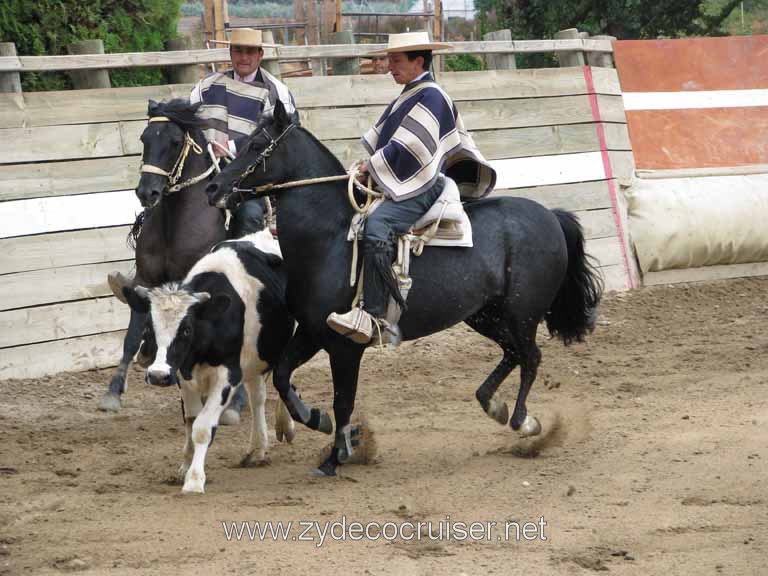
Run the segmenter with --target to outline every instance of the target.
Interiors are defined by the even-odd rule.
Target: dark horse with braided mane
[[[144,210],[133,226],[129,239],[135,246],[136,275],[133,284],[151,288],[169,282],[182,280],[193,265],[217,243],[227,238],[224,211],[209,205],[204,191],[210,177],[214,173],[212,157],[206,152],[207,144],[201,128],[201,121],[196,115],[199,104],[191,105],[186,99],[178,99],[158,104],[150,99],[148,109],[149,123],[140,136],[143,144],[142,171],[136,194]],[[125,377],[130,364],[140,345],[147,316],[132,310],[128,328],[124,341],[121,361],[100,404],[100,410],[117,411],[121,408],[121,396],[125,390]],[[249,203],[248,226],[253,222],[263,222],[265,203]],[[239,230],[246,225],[236,220],[230,227],[230,237],[236,237],[253,230]],[[152,357],[155,351],[143,349],[138,361],[146,351]]]
[[[399,324],[405,341],[433,334],[462,321],[503,348],[503,358],[475,393],[485,412],[498,422],[529,436],[542,430],[537,418],[527,415],[526,398],[535,379],[541,356],[535,341],[537,327],[543,319],[551,333],[567,344],[582,339],[593,327],[603,284],[585,253],[583,232],[575,216],[565,211],[550,210],[531,200],[507,197],[493,197],[468,203],[465,207],[473,225],[473,248],[431,247],[411,262],[412,288]],[[356,289],[348,286],[353,246],[346,239],[352,213],[345,181],[283,188],[278,192],[280,207],[277,217],[278,237],[288,277],[287,303],[299,324],[274,373],[274,384],[294,419],[313,429],[329,433],[334,430],[329,416],[318,408],[305,405],[289,382],[292,372],[323,348],[329,353],[332,372],[336,429],[334,448],[318,470],[324,475],[334,475],[338,465],[348,460],[357,439],[350,423],[355,401],[360,364],[365,348],[331,330],[325,322],[330,313],[348,311]],[[248,195],[246,187],[346,173],[340,162],[309,131],[293,124],[278,104],[273,118],[264,118],[252,135],[246,150],[206,187],[211,204],[231,207]],[[494,397],[500,384],[518,364],[520,368],[520,387],[511,420],[506,403]]]

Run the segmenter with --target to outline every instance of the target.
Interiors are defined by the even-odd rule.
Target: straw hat
[[[434,50],[439,50],[453,47],[449,44],[436,42],[431,42],[426,31],[413,32],[388,35],[388,44],[386,49],[375,51],[368,54],[368,56],[377,56],[389,54],[389,53]]]
[[[238,46],[263,47],[274,47],[278,45],[274,44],[268,44],[263,42],[263,38],[262,31],[249,28],[235,28],[231,30],[230,39],[226,41],[216,40],[211,41],[215,43]]]

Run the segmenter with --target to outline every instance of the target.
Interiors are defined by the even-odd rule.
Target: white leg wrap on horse
[[[535,436],[540,434],[542,430],[541,425],[537,418],[529,415],[527,415],[520,429],[520,435],[523,437]]]

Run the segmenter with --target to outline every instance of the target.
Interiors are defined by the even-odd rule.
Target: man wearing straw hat
[[[405,86],[400,96],[390,104],[376,123],[361,139],[371,158],[359,165],[359,172],[366,176],[370,175],[385,199],[369,216],[365,227],[363,249],[363,305],[343,314],[332,313],[326,321],[331,328],[361,344],[370,342],[378,326],[389,342],[398,342],[399,332],[396,326],[389,326],[384,318],[390,294],[400,306],[404,307],[392,269],[396,237],[404,234],[424,215],[440,196],[444,186],[443,174],[455,180],[463,199],[481,198],[492,192],[496,179],[496,173],[477,149],[450,97],[438,86],[429,71],[432,59],[432,51],[447,48],[451,45],[430,41],[427,32],[389,34],[387,49],[370,55],[387,54],[389,71],[396,83]]]
[[[202,102],[198,115],[206,122],[205,136],[214,145],[216,156],[237,156],[238,147],[252,132],[263,113],[271,114],[275,103],[279,99],[288,113],[298,116],[292,94],[284,84],[260,66],[264,53],[264,47],[275,47],[263,42],[261,31],[248,28],[233,29],[229,41],[213,41],[229,45],[232,70],[222,73],[212,73],[202,80],[193,88],[190,98],[191,103]]]
[[[288,113],[294,115],[294,121],[298,124],[298,115],[292,95],[283,83],[260,67],[264,52],[263,48],[275,46],[263,43],[261,31],[247,28],[233,30],[229,41],[216,41],[229,45],[232,70],[224,73],[214,73],[207,76],[195,85],[190,96],[190,103],[202,103],[197,114],[204,122],[203,132],[207,140],[212,143],[216,157],[236,157],[239,147],[254,130],[262,114],[271,114],[278,98]],[[259,199],[243,202],[232,216],[230,231],[236,238],[263,228],[263,213]],[[134,280],[116,272],[108,275],[109,285],[116,297],[125,303],[122,287],[133,285]],[[241,390],[221,420],[221,424],[235,424],[239,422],[239,413],[246,401]]]
[[[276,100],[280,100],[287,112],[294,115],[294,121],[298,124],[298,115],[292,95],[283,83],[260,67],[264,53],[263,48],[275,46],[263,42],[261,31],[247,28],[233,30],[229,41],[215,41],[229,45],[232,70],[224,73],[212,73],[195,85],[190,96],[190,103],[201,103],[198,115],[204,122],[204,134],[207,140],[212,143],[216,157],[235,157],[239,147],[255,128],[262,114],[272,114]],[[263,212],[258,199],[242,202],[234,214],[230,226],[230,232],[237,237],[262,229]],[[133,284],[133,280],[118,273],[109,274],[109,284],[116,297],[125,303],[121,287]]]

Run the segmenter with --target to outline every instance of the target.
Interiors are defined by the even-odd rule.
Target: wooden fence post
[[[613,53],[587,52],[587,61],[589,66],[613,68],[614,64]],[[602,35],[598,35],[590,38],[597,40],[609,40],[612,42],[617,40],[616,36]]]
[[[271,74],[277,78],[281,78],[281,72],[278,58],[273,60],[263,60],[261,66]],[[263,30],[263,42],[266,44],[274,44],[274,35],[272,30]],[[276,48],[265,48],[265,56],[270,55],[270,56],[279,54],[278,53]]]
[[[562,52],[556,53],[561,67],[585,66],[585,62],[584,53],[580,51],[575,51],[571,52]],[[558,32],[554,36],[555,39],[580,39],[581,37],[576,27]]]
[[[338,32],[342,31],[342,0],[335,0],[335,31]]]
[[[360,74],[360,62],[358,57],[351,58],[333,59],[332,62],[334,76],[345,75],[356,75]],[[331,44],[355,44],[354,36],[352,31],[342,31],[329,34],[329,40]]]
[[[310,45],[320,45],[319,29],[316,0],[308,0],[307,7],[308,37]],[[326,66],[325,59],[321,58],[311,58],[312,76],[326,76]]]
[[[94,69],[92,70],[73,70],[68,72],[75,89],[110,88],[111,85],[107,69]],[[72,43],[67,47],[69,55],[104,54],[103,40],[97,39],[95,40],[84,40]]]
[[[198,65],[187,65],[171,66],[166,69],[166,76],[170,84],[195,84],[200,78],[200,73]],[[190,49],[190,39],[187,37],[172,39],[165,41],[165,48],[169,51],[184,51]]]
[[[514,54],[485,54],[486,68],[490,70],[508,69],[516,69],[516,60]],[[484,34],[483,41],[512,41],[511,30],[505,29]]]
[[[0,73],[0,92],[22,92],[20,77],[19,72],[9,72],[5,73]],[[0,56],[18,56],[14,42],[0,42]]]

